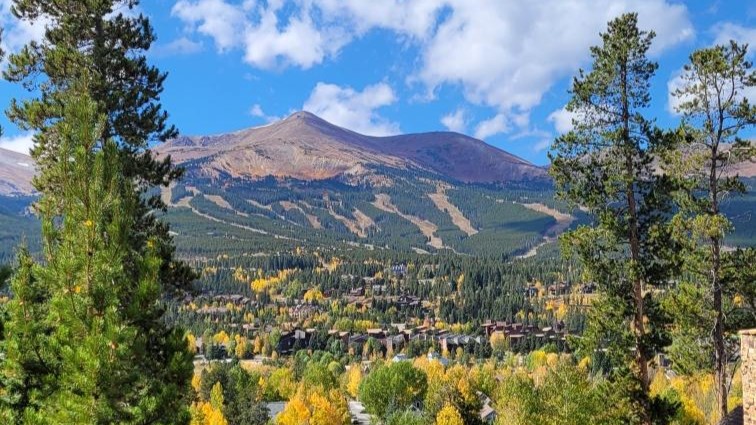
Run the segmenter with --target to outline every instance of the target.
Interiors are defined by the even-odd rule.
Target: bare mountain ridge
[[[399,169],[418,169],[432,172],[448,178],[469,183],[489,183],[519,180],[541,179],[546,177],[545,169],[471,137],[451,132],[437,132],[381,137],[366,136],[334,125],[308,112],[297,112],[285,119],[268,125],[216,136],[182,137],[162,145],[155,150],[160,155],[171,155],[176,162],[186,166],[191,175],[215,178],[222,176],[257,178],[269,176],[294,178],[304,180],[323,180],[345,175],[360,176],[372,173],[369,168],[384,167]]]

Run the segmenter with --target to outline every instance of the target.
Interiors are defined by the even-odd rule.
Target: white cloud
[[[244,35],[245,55],[245,61],[249,64],[260,68],[267,69],[290,64],[306,69],[322,62],[326,56],[335,55],[350,38],[338,28],[333,27],[316,28],[308,13],[303,12],[298,16],[293,16],[289,18],[287,23],[282,23],[279,19],[277,14],[278,10],[270,2],[268,7],[260,6],[259,11],[261,18],[258,23],[248,25]]]
[[[230,5],[223,0],[200,0],[196,1],[180,0],[172,7],[171,14],[179,18],[198,32],[212,38],[220,51],[226,51],[241,44],[240,34],[243,34],[246,24],[243,10],[237,6]]]
[[[459,108],[454,111],[442,117],[440,121],[449,131],[464,133],[466,129],[468,121],[467,114],[463,108]]]
[[[509,131],[510,127],[507,118],[504,114],[498,114],[487,120],[481,121],[477,126],[475,132],[475,137],[479,139],[485,139],[491,136]]]
[[[456,84],[462,87],[467,101],[496,108],[502,113],[525,112],[539,104],[543,95],[559,79],[572,73],[585,62],[588,56],[588,47],[599,42],[598,32],[604,31],[607,21],[626,11],[638,10],[640,27],[655,29],[658,34],[654,45],[656,53],[693,36],[693,29],[683,5],[671,5],[661,0],[630,1],[626,0],[611,1],[599,8],[593,1],[541,1],[533,2],[486,0],[475,2],[463,0],[450,0],[453,10],[449,17],[440,24],[434,36],[423,49],[422,66],[418,77],[431,89],[446,84]]]
[[[358,36],[374,28],[386,28],[418,40],[423,40],[428,38],[436,24],[440,11],[449,4],[447,0],[386,0],[376,1],[354,0],[315,0],[317,7],[322,10],[323,14],[331,17],[331,20],[349,24]]]
[[[262,108],[259,104],[254,104],[250,110],[249,112],[251,116],[258,117],[265,117],[265,114]]]
[[[713,44],[718,45],[729,45],[730,40],[734,40],[741,44],[745,43],[749,44],[749,56],[753,56],[756,45],[756,27],[749,28],[728,22],[721,22],[713,26],[712,31],[715,35]]]
[[[716,24],[711,29],[711,33],[714,35],[712,45],[724,45],[728,46],[732,39],[740,44],[749,44],[748,57],[752,58],[756,55],[756,28],[749,28],[728,22],[721,22]],[[671,114],[676,115],[680,115],[677,109],[684,102],[690,98],[675,96],[674,92],[684,86],[684,70],[680,69],[674,73],[667,83],[667,90],[668,95],[667,104],[667,111]],[[748,99],[752,103],[756,102],[756,87],[747,87],[742,90],[742,96]]]
[[[553,139],[549,138],[545,138],[540,140],[533,145],[533,150],[538,153],[542,152],[550,147]]]
[[[35,41],[39,42],[43,40],[46,31],[46,27],[50,22],[49,16],[41,15],[35,21],[20,20],[13,15],[11,11],[14,0],[0,0],[0,29],[3,29],[3,36],[0,45],[7,55],[17,52],[31,41]],[[135,17],[142,13],[141,7],[137,6],[129,8],[127,5],[122,5],[106,16],[106,18],[110,18],[122,14],[127,17]],[[5,66],[6,57],[1,65]]]
[[[675,91],[682,88],[684,85],[683,74],[683,70],[678,70],[673,76],[667,83],[667,96],[668,94],[667,108],[666,108],[669,113],[673,115],[680,115],[677,110],[684,101],[689,99],[689,97],[679,97],[674,95]]]
[[[1,148],[28,155],[30,150],[33,145],[34,141],[33,142],[34,132],[27,132],[15,136],[5,137],[0,137],[0,148]]]
[[[7,55],[18,51],[24,46],[32,41],[41,41],[45,33],[45,26],[48,21],[44,18],[40,18],[36,22],[20,21],[11,13],[12,0],[0,0],[0,26],[3,30],[2,40],[0,46],[6,53],[6,57],[3,61],[7,61]]]
[[[388,0],[376,1],[354,0],[246,0],[240,5],[224,0],[178,0],[172,13],[199,33],[212,37],[220,51],[238,48],[244,52],[244,60],[252,66],[268,69],[289,66],[309,68],[337,56],[344,46],[371,30],[382,29],[395,33],[400,42],[411,44],[419,50],[418,69],[407,81],[420,83],[431,96],[442,85],[460,86],[467,101],[477,105],[487,106],[506,116],[498,119],[520,127],[527,127],[530,110],[541,102],[543,95],[560,79],[573,73],[589,59],[588,47],[600,41],[599,32],[604,31],[608,21],[625,12],[638,11],[640,27],[657,31],[651,54],[656,56],[666,49],[694,37],[694,31],[685,5],[669,0],[605,0],[599,7],[594,0],[546,0],[529,2],[513,0]]]
[[[270,115],[266,114],[262,108],[260,104],[255,104],[249,109],[249,114],[254,117],[261,118],[267,123],[280,120],[280,116]]]
[[[328,25],[318,26],[313,20],[310,7],[299,7],[293,12],[284,0],[273,0],[266,2],[246,1],[241,5],[234,5],[222,0],[179,0],[172,9],[172,14],[188,24],[189,28],[212,38],[218,50],[222,52],[235,48],[243,49],[245,62],[253,66],[264,69],[290,65],[297,66],[306,69],[322,62],[325,57],[334,55],[352,38],[341,27]]]
[[[181,37],[163,45],[154,45],[151,49],[151,53],[157,56],[191,55],[202,51],[203,47],[202,43],[191,40],[186,37]]]
[[[667,90],[668,94],[667,105],[667,111],[673,115],[681,115],[678,109],[683,103],[692,99],[692,97],[688,95],[682,96],[674,96],[675,91],[684,87],[685,83],[683,70],[678,70],[667,83]],[[752,104],[756,103],[756,87],[744,87],[739,90],[736,98],[740,99],[745,98]],[[725,90],[726,93],[732,86],[731,84],[727,84]],[[711,96],[716,98],[716,94],[712,91]]]
[[[573,124],[572,120],[576,117],[576,114],[571,112],[567,111],[565,107],[552,112],[547,118],[549,122],[553,123],[554,127],[558,133],[562,134],[567,133],[573,129]]]
[[[357,91],[350,87],[343,87],[333,84],[319,82],[303,105],[304,110],[311,112],[332,123],[363,134],[377,136],[386,136],[400,133],[399,125],[384,118],[378,114],[377,109],[392,104],[396,101],[396,97],[391,87],[387,84],[383,83],[367,86],[361,91]]]

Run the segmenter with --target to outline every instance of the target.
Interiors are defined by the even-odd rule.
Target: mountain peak
[[[311,120],[313,119],[321,121],[326,121],[314,114],[308,111],[301,110],[293,113],[282,121],[301,120]]]
[[[544,169],[477,139],[457,133],[438,132],[378,137],[363,135],[331,123],[308,111],[298,111],[277,122],[224,135],[181,138],[158,147],[155,151],[160,155],[171,155],[177,163],[197,162],[187,171],[213,178],[225,175],[247,178],[257,178],[269,176],[294,178],[304,180],[320,180],[355,174],[370,174],[383,167],[398,169],[416,169],[437,174],[442,178],[474,183],[490,183],[546,177]]]

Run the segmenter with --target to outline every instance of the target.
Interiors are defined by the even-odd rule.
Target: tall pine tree
[[[13,297],[10,302],[3,378],[2,416],[6,423],[60,424],[182,424],[188,422],[189,382],[192,372],[192,359],[181,331],[168,328],[162,321],[160,258],[156,242],[148,238],[145,251],[136,253],[131,243],[134,231],[134,210],[138,208],[139,198],[132,181],[124,175],[121,155],[115,142],[104,137],[105,120],[85,90],[78,91],[72,87],[61,106],[61,118],[48,128],[48,139],[56,149],[50,155],[60,159],[41,168],[40,180],[53,179],[57,181],[55,192],[40,188],[39,213],[42,223],[45,264],[35,264],[27,253],[22,251],[17,272],[12,282]]]
[[[730,44],[701,49],[693,53],[681,76],[682,84],[673,94],[678,100],[677,112],[682,113],[681,142],[665,156],[665,170],[679,180],[678,202],[679,211],[674,220],[675,238],[685,246],[685,269],[690,280],[681,283],[680,290],[672,299],[672,310],[677,316],[676,338],[671,350],[674,360],[702,369],[713,369],[716,378],[717,408],[721,417],[727,415],[729,365],[735,355],[737,346],[726,341],[736,332],[727,322],[727,314],[734,306],[727,294],[733,294],[723,280],[725,253],[725,237],[733,226],[722,211],[722,204],[730,197],[745,193],[745,184],[737,175],[737,166],[756,157],[753,143],[738,137],[739,133],[756,123],[756,106],[750,104],[744,91],[756,85],[756,74],[747,58],[747,45]]]
[[[588,209],[596,222],[567,234],[563,240],[563,247],[576,254],[583,264],[588,279],[595,280],[601,291],[602,299],[594,304],[583,340],[584,347],[592,352],[606,352],[610,358],[616,384],[633,404],[636,416],[628,421],[646,424],[661,421],[665,411],[649,397],[649,361],[668,342],[663,328],[666,321],[655,297],[655,288],[666,284],[673,265],[672,249],[666,242],[666,221],[670,213],[667,182],[653,172],[652,162],[655,151],[663,145],[660,133],[641,112],[650,104],[649,84],[658,66],[646,58],[655,33],[638,30],[637,14],[625,14],[610,22],[607,31],[601,35],[603,45],[591,47],[592,69],[588,72],[581,71],[574,80],[567,110],[575,114],[574,129],[554,142],[550,156],[552,163],[551,173],[555,180],[560,197]]]
[[[185,423],[188,417],[186,409],[192,361],[180,332],[165,327],[160,297],[167,290],[187,287],[194,275],[189,268],[173,259],[174,248],[166,226],[149,212],[164,207],[157,196],[147,196],[147,191],[156,185],[166,185],[181,174],[168,159],[157,161],[147,149],[150,143],[174,136],[176,130],[166,125],[167,116],[158,102],[165,75],[147,64],[144,54],[155,37],[146,17],[125,16],[119,12],[136,6],[138,1],[15,0],[12,12],[20,19],[34,21],[43,15],[47,24],[44,40],[30,43],[11,57],[4,77],[31,90],[35,97],[11,104],[7,114],[19,127],[36,131],[33,153],[40,171],[34,183],[41,196],[38,207],[43,224],[43,265],[37,265],[26,251],[20,250],[18,271],[13,279],[0,395],[6,423]]]
[[[35,147],[30,152],[41,168],[58,159],[50,155],[56,148],[48,130],[62,115],[62,105],[67,93],[84,74],[89,80],[87,84],[88,96],[96,103],[99,113],[105,117],[104,137],[115,142],[122,157],[123,173],[135,181],[135,189],[142,199],[134,211],[135,229],[131,242],[135,252],[144,252],[148,238],[154,238],[161,259],[160,278],[166,289],[187,288],[195,276],[187,266],[174,259],[174,248],[166,224],[157,219],[151,211],[166,208],[158,195],[147,196],[147,192],[155,186],[166,186],[181,175],[181,170],[172,166],[170,158],[157,160],[148,148],[150,143],[164,141],[177,135],[176,129],[167,124],[167,115],[159,102],[166,74],[148,64],[145,53],[156,38],[147,16],[123,13],[132,10],[139,5],[139,0],[14,0],[12,12],[20,20],[34,22],[43,17],[46,27],[44,38],[39,42],[31,42],[18,52],[9,56],[9,64],[3,75],[9,81],[21,84],[34,95],[21,101],[13,100],[7,112],[8,116],[18,127],[37,132]],[[56,180],[42,178],[37,181],[38,190],[58,190]]]

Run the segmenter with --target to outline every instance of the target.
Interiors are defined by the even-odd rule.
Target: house
[[[569,291],[569,286],[567,283],[561,282],[563,283],[560,283],[549,285],[547,289],[550,296],[554,296],[563,295],[567,294]]]
[[[388,352],[390,350],[394,352],[399,351],[404,347],[406,341],[403,335],[395,335],[393,336],[388,336],[380,342],[382,342]]]
[[[489,405],[484,405],[480,410],[479,414],[481,421],[487,424],[494,424],[497,418],[496,411]]]
[[[408,356],[405,354],[401,353],[396,355],[392,358],[392,362],[397,363],[397,362],[408,361],[410,360]]]
[[[377,339],[383,339],[386,335],[386,334],[383,329],[377,328],[373,329],[368,329],[367,332],[368,337],[371,337]]]
[[[529,286],[525,288],[524,289],[524,294],[526,298],[532,298],[537,296],[538,294],[538,288],[534,286]]]
[[[309,330],[307,331],[299,329],[295,329],[295,330],[282,334],[276,349],[277,352],[281,354],[290,354],[297,345],[304,347],[308,345],[311,337],[315,330]]]
[[[397,265],[392,265],[391,270],[395,275],[403,276],[407,274],[408,269],[406,264],[395,264]]]
[[[478,392],[478,396],[480,400],[482,408],[479,412],[479,416],[481,421],[487,424],[493,424],[496,420],[497,416],[496,412],[491,405],[492,401],[488,396],[481,392]]]

